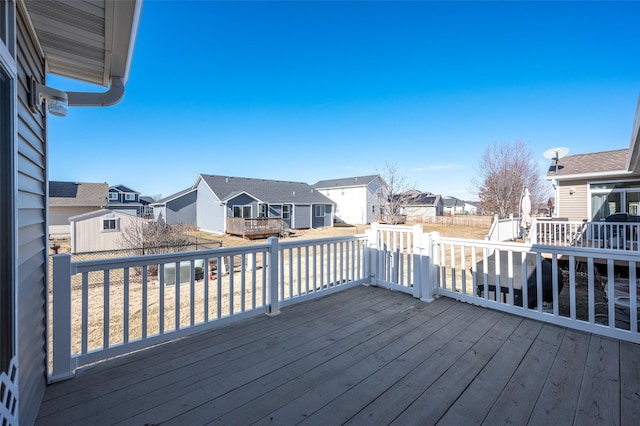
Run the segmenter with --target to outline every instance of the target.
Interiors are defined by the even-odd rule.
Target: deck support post
[[[413,285],[413,296],[416,298],[421,298],[422,292],[422,268],[421,264],[422,250],[422,240],[423,230],[422,225],[413,225],[413,248],[412,246],[413,275],[412,279]]]
[[[268,237],[268,273],[267,296],[266,314],[269,316],[275,316],[280,314],[281,312],[279,308],[278,285],[279,251],[279,242],[277,237]]]
[[[366,247],[367,245],[368,257],[368,267],[367,276],[369,277],[370,285],[375,287],[379,278],[378,271],[379,266],[378,265],[379,261],[378,256],[379,251],[378,242],[378,228],[379,224],[375,221],[371,226],[367,233],[368,237]]]
[[[53,370],[49,380],[50,383],[65,380],[75,376],[75,364],[71,354],[71,254],[58,254],[53,257],[53,287],[52,291],[53,303]]]

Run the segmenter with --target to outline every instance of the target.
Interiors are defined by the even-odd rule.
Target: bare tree
[[[416,196],[416,191],[411,190],[412,186],[408,181],[406,175],[401,172],[395,163],[386,162],[383,170],[379,173],[386,185],[388,193],[384,195],[387,197],[387,210],[379,213],[380,217],[380,221],[392,224],[405,223],[406,221],[405,209]]]
[[[124,249],[138,249],[142,251],[142,254],[153,254],[175,252],[184,250],[189,246],[193,244],[188,232],[192,228],[187,225],[176,225],[170,226],[160,222],[135,221],[130,225],[124,228],[118,242],[119,246]]]
[[[546,190],[531,149],[521,141],[489,145],[486,149],[479,163],[477,177],[472,182],[479,195],[480,207],[483,211],[498,214],[500,218],[505,218],[512,214],[516,217],[519,213],[521,196],[525,187],[529,189],[531,196],[531,206],[538,206],[546,194]]]

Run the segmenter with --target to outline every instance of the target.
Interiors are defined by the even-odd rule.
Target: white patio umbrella
[[[521,216],[522,226],[526,228],[530,226],[532,222],[531,215],[531,203],[529,190],[525,186],[524,193],[521,200]]]

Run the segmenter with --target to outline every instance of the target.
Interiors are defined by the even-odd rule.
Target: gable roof
[[[135,193],[140,194],[139,192],[132,189],[123,185],[114,185],[116,186],[112,186],[108,189],[123,193]]]
[[[140,217],[112,210],[106,209],[101,209],[99,210],[93,211],[70,217],[67,219],[71,222],[75,222],[84,220],[96,217],[106,216],[113,217],[118,217],[133,218],[130,220],[134,220],[145,221]]]
[[[98,183],[51,181],[49,183],[49,205],[89,206],[102,206],[108,204],[108,193],[109,188],[107,183]]]
[[[624,174],[629,173],[627,169],[629,149],[614,150],[566,156],[558,161],[558,167],[556,173],[555,161],[552,159],[546,178],[549,179],[557,179],[592,176],[618,174]]]
[[[363,176],[343,178],[326,180],[319,181],[312,187],[319,189],[339,188],[350,187],[355,187],[366,186],[378,177],[382,180],[378,175],[366,175],[368,176]]]
[[[329,204],[331,205],[336,204],[308,184],[301,182],[296,182],[249,178],[200,174],[198,179],[203,179],[220,200],[225,200],[244,192],[256,199],[266,203],[275,204],[287,203],[296,204]]]
[[[164,204],[196,190],[195,186],[185,189],[158,200],[151,203],[151,205],[156,206]]]
[[[464,206],[465,201],[449,196],[445,196],[443,197],[442,198],[443,206],[448,207]]]

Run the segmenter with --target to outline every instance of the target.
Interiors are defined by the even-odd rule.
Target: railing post
[[[375,222],[371,224],[371,227],[368,234],[367,246],[368,248],[369,268],[368,274],[370,281],[370,285],[375,286],[377,285],[377,280],[379,277],[377,276],[378,266],[378,228],[379,224]]]
[[[52,291],[53,303],[53,370],[49,380],[51,383],[68,379],[74,377],[76,367],[71,355],[71,254],[58,254],[53,257],[53,287]]]
[[[434,267],[435,269],[434,260],[433,239],[438,237],[439,233],[430,233],[422,235],[421,261],[420,264],[422,272],[421,273],[421,278],[419,283],[420,291],[420,300],[427,303],[430,303],[434,301],[433,293],[434,283]]]
[[[268,237],[268,273],[267,296],[267,301],[266,314],[269,316],[275,316],[280,314],[281,312],[279,308],[278,283],[279,253],[279,242],[277,237]]]
[[[421,257],[423,228],[422,225],[413,225],[413,246],[412,250],[413,260],[413,296],[416,298],[421,298],[422,287],[421,284],[421,275],[422,271],[421,262]]]

